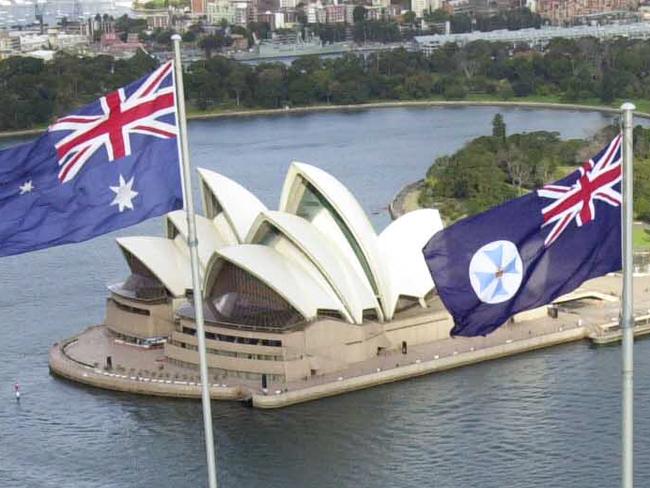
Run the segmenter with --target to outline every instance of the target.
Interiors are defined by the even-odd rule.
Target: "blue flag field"
[[[164,64],[152,73],[123,88],[104,96],[74,113],[59,119],[34,141],[0,151],[0,256],[13,255],[68,243],[80,242],[183,207],[177,140],[177,123],[172,63]]]
[[[451,335],[468,336],[487,335],[517,313],[544,305],[573,290],[585,281],[621,269],[621,138],[620,134],[577,171],[557,182],[472,217],[460,221],[434,235],[422,250],[440,298],[455,320]]]

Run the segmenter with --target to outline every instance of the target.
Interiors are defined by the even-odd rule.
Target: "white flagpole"
[[[622,218],[622,233],[623,283],[621,324],[622,330],[622,473],[622,488],[633,488],[633,401],[633,351],[634,337],[633,328],[634,324],[633,311],[633,260],[632,237],[633,201],[633,112],[636,108],[633,103],[624,103],[621,107],[623,119],[623,138],[622,145],[623,167],[622,190],[623,195]]]
[[[179,136],[185,205],[187,214],[188,232],[188,245],[190,253],[196,330],[199,357],[205,444],[208,472],[209,488],[217,488],[215,450],[213,437],[212,422],[205,340],[202,291],[198,252],[198,243],[191,180],[191,174],[187,133],[182,67],[180,51],[181,36],[176,34],[171,37],[174,47],[174,67]]]

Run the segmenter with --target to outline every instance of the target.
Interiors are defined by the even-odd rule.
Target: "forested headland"
[[[364,57],[350,54],[334,59],[302,57],[289,66],[279,63],[263,63],[251,67],[217,55],[193,63],[186,68],[186,95],[191,111],[207,113],[237,109],[276,108],[331,104],[356,104],[377,101],[404,100],[528,100],[601,104],[611,104],[618,99],[633,99],[643,109],[645,100],[650,99],[650,41],[624,39],[602,42],[593,37],[573,40],[555,39],[541,52],[500,43],[477,41],[462,47],[450,43],[429,56],[422,53],[403,50],[377,52]],[[108,56],[80,57],[59,53],[49,62],[27,57],[12,57],[0,62],[0,130],[13,130],[44,126],[59,116],[141,76],[155,67],[156,61],[142,52],[128,60],[115,60]]]
[[[420,206],[438,208],[446,221],[450,222],[480,212],[561,178],[576,170],[580,164],[598,152],[620,130],[615,126],[605,127],[590,139],[561,140],[558,132],[540,131],[508,134],[502,115],[498,114],[493,118],[491,135],[479,137],[471,141],[454,154],[437,158],[428,170],[419,197]],[[648,222],[650,218],[650,130],[637,126],[634,130],[634,200],[635,218]]]

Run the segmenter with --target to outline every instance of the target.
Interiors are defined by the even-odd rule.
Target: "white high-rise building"
[[[411,10],[415,13],[417,17],[423,17],[424,14],[430,10],[433,11],[441,8],[442,4],[442,0],[411,0]]]
[[[309,24],[324,23],[326,22],[326,14],[325,9],[320,1],[314,3],[310,3],[307,8],[307,21]]]
[[[230,0],[217,0],[206,4],[206,13],[209,24],[218,24],[225,19],[230,24],[234,24],[234,11],[233,6]]]

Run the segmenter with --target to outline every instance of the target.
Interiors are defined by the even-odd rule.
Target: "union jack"
[[[72,131],[55,144],[60,169],[58,175],[59,180],[64,183],[74,178],[89,159],[104,146],[109,161],[119,160],[131,154],[131,137],[134,133],[166,139],[177,137],[177,128],[175,123],[169,123],[159,119],[165,115],[175,113],[175,98],[171,60],[161,66],[147,77],[133,93],[127,96],[124,87],[99,98],[102,113],[94,115],[73,115],[60,118],[49,127],[49,131]],[[173,81],[169,84],[162,86],[171,75]]]
[[[621,181],[621,135],[619,134],[597,157],[584,163],[578,171],[578,178],[571,186],[553,185],[547,185],[536,192],[540,197],[555,200],[542,209],[543,221],[542,227],[553,224],[551,231],[546,238],[544,244],[548,247],[560,236],[571,222],[575,220],[577,226],[580,227],[596,218],[596,210],[595,201],[598,200],[615,207],[622,205],[621,192],[613,187]]]

